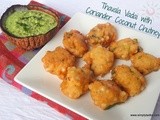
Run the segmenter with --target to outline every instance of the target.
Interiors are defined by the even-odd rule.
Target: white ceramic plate
[[[99,23],[106,23],[106,21],[93,17],[81,13],[77,13],[77,14],[73,16],[69,22],[61,29],[51,41],[47,43],[27,65],[19,72],[15,78],[16,81],[26,87],[57,103],[83,116],[89,119],[100,120],[137,120],[141,119],[142,120],[149,120],[152,116],[141,117],[143,116],[131,116],[131,114],[151,114],[153,113],[160,90],[160,72],[154,72],[146,76],[148,84],[146,89],[140,94],[136,96],[131,98],[123,104],[113,106],[113,107],[107,110],[102,110],[94,105],[90,97],[89,93],[85,94],[81,98],[76,100],[72,100],[63,95],[60,90],[60,85],[61,81],[56,76],[49,74],[51,73],[46,72],[40,59],[45,55],[46,51],[50,50],[54,50],[58,46],[62,45],[62,40],[64,32],[69,31],[72,29],[76,29],[84,34],[88,33],[90,29]],[[157,39],[150,36],[134,30],[121,26],[116,25],[114,24],[118,31],[118,39],[129,37],[133,38],[137,38],[144,51],[152,54],[160,58],[160,39]],[[119,61],[118,64],[127,63],[125,64],[130,64],[130,62]]]

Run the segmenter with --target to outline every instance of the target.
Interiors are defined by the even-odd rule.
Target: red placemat
[[[0,69],[0,77],[8,83],[14,86],[19,89],[26,94],[36,99],[46,103],[50,106],[57,110],[63,114],[68,116],[74,120],[74,119],[79,120],[83,120],[87,119],[71,111],[48,99],[28,89],[14,81],[14,78],[17,73],[32,59],[32,57],[36,55],[36,53],[41,49],[37,49],[32,51],[25,51],[21,49],[18,48],[9,41],[3,34],[4,33],[0,33],[0,62],[1,60]],[[33,1],[32,1],[28,4],[41,6],[51,10],[55,12],[59,15],[60,19],[60,29],[70,18],[68,16],[57,11],[52,8],[46,6],[40,3]]]

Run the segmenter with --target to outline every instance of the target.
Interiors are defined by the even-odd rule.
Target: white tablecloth
[[[52,108],[45,103],[38,101],[35,99],[26,95],[14,87],[5,82],[4,80],[0,79],[0,120],[70,120],[70,118],[68,117],[63,115]]]

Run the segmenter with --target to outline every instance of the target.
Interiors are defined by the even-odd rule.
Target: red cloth
[[[18,48],[9,41],[7,39],[3,34],[2,32],[0,35],[0,73],[0,77],[6,81],[8,83],[14,86],[19,89],[23,92],[32,97],[36,99],[46,103],[50,106],[54,108],[63,114],[69,116],[74,120],[85,120],[85,118],[71,111],[48,99],[28,89],[14,81],[14,78],[17,73],[25,66],[40,49],[35,50],[31,51],[25,51],[21,49]],[[37,2],[33,1],[32,1],[28,4],[42,6],[55,12],[60,16],[60,22],[61,20],[60,27],[60,28],[71,18],[57,11],[52,8],[46,6]]]

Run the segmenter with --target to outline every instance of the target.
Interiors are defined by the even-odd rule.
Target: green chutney
[[[43,12],[36,10],[27,10],[25,11],[17,11],[13,13],[6,19],[5,26],[7,31],[13,35],[17,37],[27,37],[39,35],[47,33],[47,32],[56,27],[58,23],[57,24],[56,18],[44,12]]]

